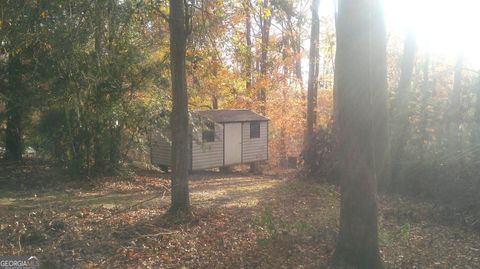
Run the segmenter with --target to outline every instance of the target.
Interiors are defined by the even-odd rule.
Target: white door
[[[225,157],[225,165],[237,164],[241,163],[242,139],[242,123],[226,123],[224,126],[224,135],[225,139],[224,143]]]

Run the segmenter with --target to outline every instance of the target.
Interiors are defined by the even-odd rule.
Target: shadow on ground
[[[335,187],[298,180],[293,172],[264,176],[245,173],[194,173],[190,185],[194,217],[185,222],[177,222],[165,217],[170,201],[168,175],[150,171],[137,171],[136,175],[130,179],[107,178],[96,181],[86,188],[71,185],[46,188],[37,198],[9,196],[8,201],[1,204],[0,252],[12,255],[38,255],[45,268],[176,268],[184,266],[188,268],[328,268],[329,259],[334,249],[337,231],[339,195]],[[406,201],[401,204],[403,210],[392,210],[400,205],[397,200],[381,198],[380,234],[382,254],[387,268],[475,268],[479,263],[480,237],[457,227],[437,225],[425,215],[425,207]],[[405,221],[405,212],[410,212],[419,218],[412,222]]]

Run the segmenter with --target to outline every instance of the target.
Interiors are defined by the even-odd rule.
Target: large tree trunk
[[[386,33],[382,7],[380,0],[339,0],[339,6],[337,32],[337,44],[335,78],[338,104],[338,119],[341,174],[341,197],[340,230],[334,257],[335,264],[341,268],[357,268],[374,269],[383,267],[379,253],[378,238],[377,209],[377,182],[387,151],[388,140],[386,135],[388,118],[387,103],[386,66]]]
[[[173,105],[170,122],[172,142],[172,176],[171,187],[172,188],[170,213],[187,212],[190,210],[189,198],[188,173],[190,160],[189,151],[189,128],[188,105],[188,99],[186,85],[186,79],[185,62],[187,33],[184,1],[170,0],[170,12],[169,19],[170,31],[171,71],[172,93]]]
[[[5,142],[5,159],[11,161],[21,161],[22,159],[23,148],[22,129],[22,120],[24,112],[21,104],[23,100],[21,100],[21,95],[24,91],[21,78],[21,62],[19,56],[15,57],[12,57],[8,65],[8,83],[7,87],[9,92],[9,98],[6,103],[6,114],[7,118]]]
[[[316,115],[317,97],[319,66],[319,24],[320,24],[318,11],[319,5],[319,0],[313,0],[311,10],[312,8],[312,16],[311,37],[310,41],[309,64],[308,90],[307,97],[307,123],[305,137],[305,144],[307,148],[310,147],[313,138],[314,130],[316,123]]]

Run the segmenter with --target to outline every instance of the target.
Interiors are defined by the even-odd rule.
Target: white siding
[[[206,142],[202,143],[202,136],[201,131],[195,132],[193,133],[194,138],[192,142],[192,170],[220,167],[223,166],[223,126],[219,124],[215,124],[215,138],[214,142]]]
[[[165,138],[157,134],[152,136],[151,147],[151,162],[156,165],[171,165],[171,143]]]
[[[250,122],[243,123],[243,135],[242,158],[242,162],[245,163],[264,160],[268,160],[268,122],[262,121],[260,124],[260,138],[254,138],[250,139]]]
[[[194,138],[192,141],[192,170],[196,170],[220,167],[224,164],[223,124],[215,124],[215,142],[202,142],[202,135],[200,130],[192,134]],[[250,122],[246,122],[242,123],[242,163],[246,163],[268,159],[268,122],[264,121],[260,123],[260,137],[256,138],[250,139]],[[152,136],[151,153],[151,160],[153,164],[160,165],[171,165],[171,143],[159,135]]]

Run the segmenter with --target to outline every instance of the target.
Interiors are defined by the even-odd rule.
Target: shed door
[[[224,134],[225,138],[224,143],[225,157],[224,158],[225,165],[237,164],[241,163],[242,145],[242,123],[226,123],[224,127]]]

